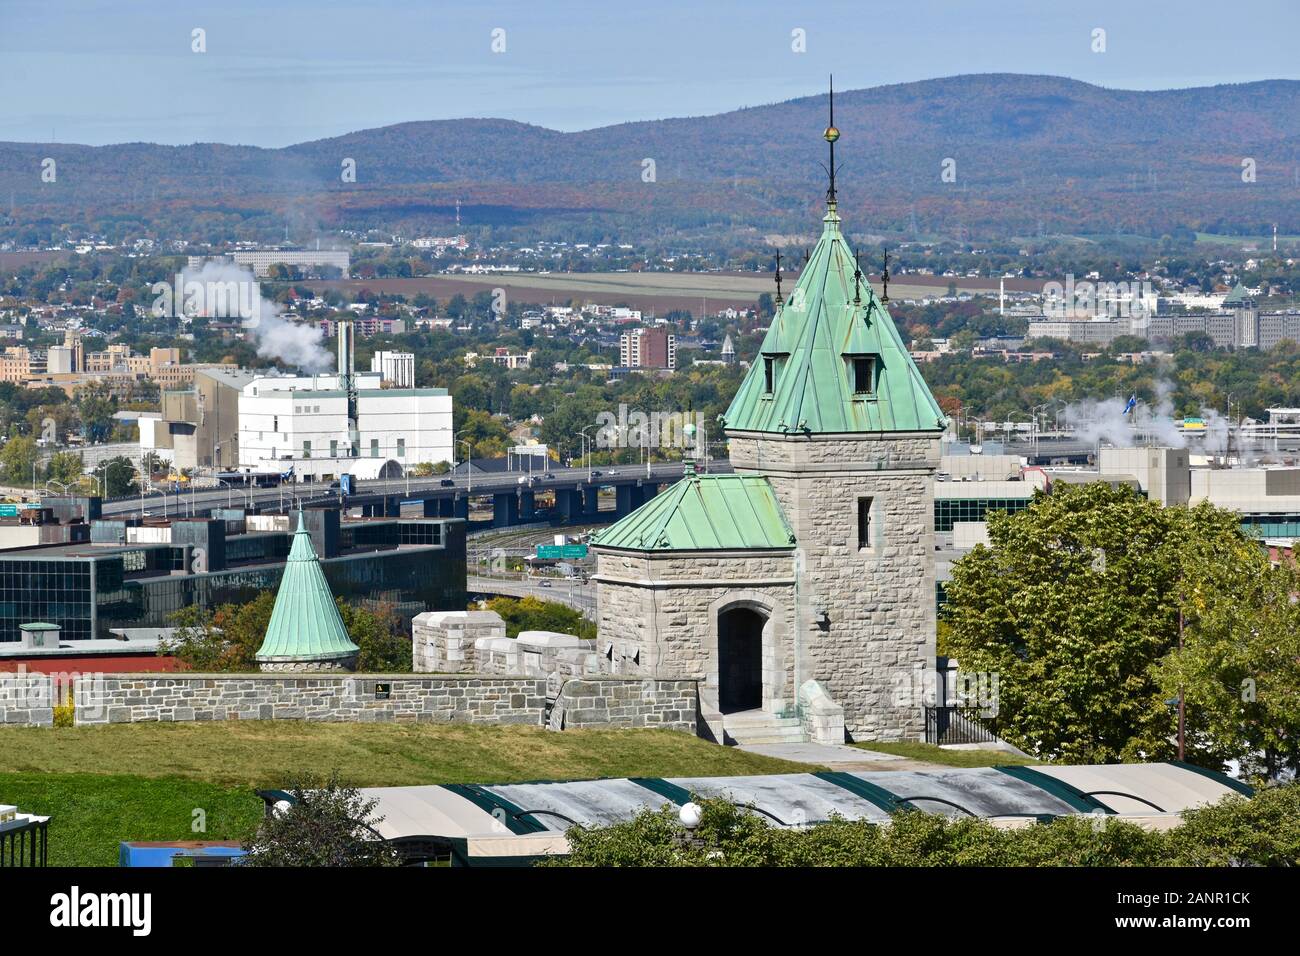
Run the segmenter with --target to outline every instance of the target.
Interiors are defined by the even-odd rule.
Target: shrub
[[[53,707],[53,726],[57,728],[75,726],[75,705],[73,688],[70,683],[66,689],[66,693],[61,701]]]
[[[1231,795],[1217,804],[1186,812],[1183,824],[1163,833],[1108,816],[1075,816],[1003,829],[983,819],[953,818],[912,810],[895,812],[888,825],[835,819],[800,830],[772,827],[765,818],[722,800],[700,800],[704,816],[692,835],[679,824],[675,807],[643,812],[629,821],[607,827],[577,827],[569,830],[570,856],[548,861],[548,865],[591,866],[947,866],[1227,866],[1231,865],[1300,866],[1300,783],[1261,791],[1253,800]]]
[[[343,786],[334,774],[327,780],[309,777],[299,778],[288,788],[295,801],[286,810],[264,818],[255,835],[243,846],[248,854],[243,860],[244,865],[263,867],[342,866],[400,866],[400,857],[391,845],[379,838],[371,829],[384,818],[372,816],[377,800],[365,800],[357,789]]]

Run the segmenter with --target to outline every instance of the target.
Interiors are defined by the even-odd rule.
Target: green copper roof
[[[1250,302],[1251,298],[1244,284],[1239,282],[1224,299],[1223,306],[1229,306],[1238,305]]]
[[[257,660],[266,662],[327,660],[358,654],[359,647],[351,641],[311,543],[301,512],[264,641],[256,655]]]
[[[794,537],[767,479],[761,476],[689,474],[665,491],[592,538],[592,543],[602,547],[649,551],[677,550],[782,549],[793,547]]]
[[[934,432],[944,428],[944,416],[910,356],[890,316],[863,277],[860,287],[860,302],[855,303],[855,259],[842,230],[834,202],[823,219],[825,229],[788,300],[779,309],[756,357],[724,417],[727,430],[783,433]],[[855,395],[852,356],[873,357],[875,380],[869,393]],[[773,358],[773,389],[766,392],[766,357]]]

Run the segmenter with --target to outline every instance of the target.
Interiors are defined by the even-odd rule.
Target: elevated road
[[[211,513],[212,509],[244,506],[269,511],[342,502],[345,506],[392,508],[404,502],[413,503],[518,492],[575,491],[652,483],[660,485],[669,484],[683,476],[683,464],[678,462],[643,465],[608,466],[599,468],[554,468],[544,473],[515,472],[360,481],[357,493],[345,499],[318,484],[294,483],[271,488],[225,487],[194,489],[164,495],[161,491],[107,500],[101,508],[105,516],[139,514],[142,510],[155,517]],[[726,459],[714,459],[709,462],[709,472],[726,474],[731,468]]]
[[[541,579],[494,577],[471,575],[467,577],[466,590],[469,595],[496,595],[514,597],[531,597],[565,604],[592,618],[596,609],[595,586],[593,582],[584,585],[553,578]],[[551,582],[549,586],[541,585],[542,579]]]

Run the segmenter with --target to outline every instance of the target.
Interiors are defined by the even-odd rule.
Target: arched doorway
[[[736,607],[720,613],[718,621],[719,708],[724,714],[761,708],[763,695],[763,671],[762,664],[763,630],[767,619],[752,608]]]

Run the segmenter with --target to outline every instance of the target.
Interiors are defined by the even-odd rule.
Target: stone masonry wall
[[[412,619],[412,633],[413,670],[417,673],[478,673],[484,671],[475,657],[475,642],[481,638],[506,638],[506,625],[496,612],[476,611],[435,611],[421,613]]]
[[[277,674],[106,674],[94,682],[78,679],[76,722],[101,724],[161,721],[249,720],[295,719],[313,721],[398,722],[456,722],[480,724],[539,723],[546,704],[545,680],[521,677],[423,678],[406,675],[315,675],[300,677]],[[378,685],[387,685],[387,697],[381,697]]]
[[[451,722],[481,724],[526,724],[562,727],[657,727],[695,732],[697,689],[696,682],[637,678],[569,678],[548,693],[547,677],[479,675],[444,677],[389,675],[169,674],[93,674],[75,678],[76,723],[82,725],[118,723],[288,719],[337,722]],[[44,674],[0,674],[0,724],[52,727],[52,680]]]
[[[850,439],[778,440],[731,439],[732,461],[738,472],[759,467],[767,475],[797,537],[803,574],[800,584],[802,642],[808,656],[799,680],[817,679],[844,710],[846,730],[857,739],[920,739],[924,734],[922,702],[899,694],[911,687],[916,668],[932,668],[935,650],[935,569],[933,535],[933,471],[937,463],[937,442],[912,436]],[[857,502],[866,496],[872,499],[870,545],[858,548]],[[815,611],[825,611],[825,623],[815,622]]]
[[[754,607],[771,620],[763,637],[764,703],[793,702],[792,632],[795,602],[793,559],[789,553],[658,554],[646,555],[597,550],[598,620],[598,651],[609,663],[611,673],[685,678],[702,681],[703,707],[716,703],[718,684],[718,615],[733,606]]]
[[[562,685],[547,724],[553,729],[619,727],[675,729],[695,734],[697,725],[698,685],[694,680],[649,679],[634,681],[594,677],[568,680]]]
[[[54,687],[52,678],[45,673],[0,673],[0,724],[32,726],[53,726]]]

